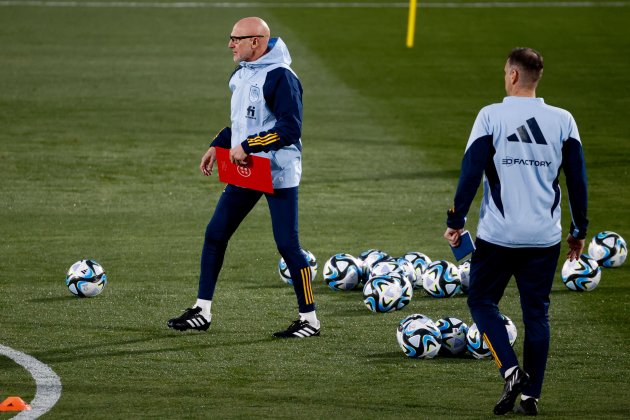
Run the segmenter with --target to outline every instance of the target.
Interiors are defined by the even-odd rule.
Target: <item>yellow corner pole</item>
[[[407,36],[406,45],[408,48],[412,48],[414,44],[415,32],[416,15],[417,5],[417,0],[410,0],[409,7],[408,21]]]

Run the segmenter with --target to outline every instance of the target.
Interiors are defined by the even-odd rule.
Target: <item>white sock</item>
[[[194,307],[199,307],[202,309],[201,314],[206,320],[211,321],[211,307],[212,301],[210,300],[197,299],[196,303],[195,303]]]
[[[504,374],[504,378],[506,378],[513,373],[513,371],[519,366],[517,365],[506,370]]]
[[[300,317],[301,320],[305,320],[310,323],[310,324],[316,328],[319,328],[320,324],[316,316],[316,312],[314,311],[310,311],[312,312],[304,313],[299,313]]]
[[[533,398],[537,403],[538,401],[538,399],[534,397],[525,395],[522,394],[521,396],[521,400],[524,400],[531,399]]]

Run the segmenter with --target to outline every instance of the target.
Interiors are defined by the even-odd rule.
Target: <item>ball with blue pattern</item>
[[[413,284],[414,289],[422,289],[423,285],[422,277],[426,268],[432,261],[428,256],[420,252],[413,251],[407,253],[401,257],[410,262],[415,270],[416,280]]]
[[[397,330],[397,341],[406,356],[413,358],[417,358],[426,359],[435,357],[441,349],[442,343],[442,336],[436,324],[428,317],[422,314],[413,314],[400,321]]]
[[[469,328],[466,337],[466,345],[467,349],[472,356],[477,359],[491,358],[492,354],[477,326],[474,322]],[[517,330],[515,325],[510,318],[502,314],[501,316],[504,322],[510,345],[514,346],[517,336]]]
[[[346,291],[354,289],[359,284],[361,273],[361,264],[355,257],[350,254],[344,253],[338,253],[327,260],[324,266],[323,273],[324,282],[334,291]]]
[[[371,274],[371,270],[374,265],[382,261],[385,261],[393,259],[387,253],[382,251],[378,249],[369,249],[361,253],[360,253],[358,258],[361,262],[362,271],[361,274],[360,283],[363,284],[370,278]]]
[[[66,285],[71,293],[78,297],[94,297],[100,294],[107,284],[107,276],[102,266],[94,260],[88,259],[84,259],[73,264],[68,271],[66,277]]]
[[[453,317],[445,317],[437,320],[435,323],[441,334],[442,344],[440,352],[447,355],[459,355],[466,351],[467,344],[466,339],[466,335],[469,329],[467,324],[459,318]]]
[[[436,298],[446,298],[451,297],[461,292],[461,280],[458,268],[452,263],[445,260],[438,260],[429,264],[423,274],[423,287],[428,294]]]
[[[410,301],[413,295],[411,283],[406,279],[395,272],[390,275],[386,275],[371,277],[365,284],[363,288],[364,303],[372,312],[383,313],[399,310],[406,306]]]
[[[621,235],[611,231],[604,231],[596,234],[592,239],[588,247],[588,255],[597,261],[600,266],[610,268],[619,267],[625,262],[627,255],[627,244]]]
[[[462,293],[468,294],[469,285],[470,281],[470,269],[471,259],[467,259],[461,263],[458,267],[459,272],[460,276],[461,288]]]
[[[563,265],[561,272],[561,278],[566,287],[571,290],[580,292],[593,290],[599,285],[601,277],[601,268],[596,260],[585,254],[582,254],[578,259],[571,261],[567,259]]]
[[[280,258],[278,265],[278,270],[281,280],[288,285],[292,285],[293,283],[290,272],[288,266],[285,261],[284,258]],[[310,269],[311,273],[311,282],[314,280],[317,274],[318,266],[317,260],[315,256],[310,251],[302,249],[302,252],[306,259]]]

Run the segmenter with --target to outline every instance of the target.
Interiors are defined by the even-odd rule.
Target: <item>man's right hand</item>
[[[447,227],[447,228],[444,234],[444,238],[448,241],[451,246],[455,247],[459,246],[460,241],[460,237],[463,233],[463,229],[455,229]]]
[[[206,176],[210,176],[212,173],[215,161],[216,161],[216,151],[215,147],[210,147],[206,153],[203,156],[199,167],[202,173]]]

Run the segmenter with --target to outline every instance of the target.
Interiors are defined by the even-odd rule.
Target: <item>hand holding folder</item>
[[[273,189],[270,160],[259,156],[249,155],[245,166],[240,166],[230,162],[229,149],[216,147],[216,153],[219,176],[219,180],[226,183],[267,193],[273,193]]]
[[[475,246],[469,231],[465,230],[460,236],[460,241],[458,246],[452,246],[451,244],[451,249],[457,261],[458,261],[464,258],[475,250]]]

